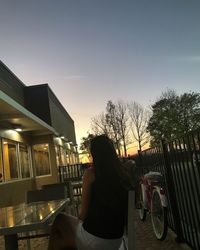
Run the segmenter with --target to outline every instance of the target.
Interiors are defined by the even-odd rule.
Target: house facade
[[[79,162],[76,139],[74,122],[57,98],[53,92],[47,84],[27,86],[16,77],[3,62],[0,61],[0,197],[0,207],[19,203],[25,201],[26,192],[40,187],[45,184],[58,182],[59,178],[58,173],[58,166],[70,164],[75,164]]]

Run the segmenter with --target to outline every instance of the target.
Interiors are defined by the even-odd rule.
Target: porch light
[[[20,125],[15,125],[14,124],[13,129],[18,132],[22,132],[22,126]]]
[[[22,132],[22,128],[16,127],[18,128],[13,129],[18,132]]]

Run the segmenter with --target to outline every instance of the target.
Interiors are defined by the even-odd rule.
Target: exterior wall
[[[76,142],[74,122],[65,109],[51,90],[47,84],[43,84],[41,85],[32,86],[28,87],[25,87],[25,92],[24,90],[25,96],[25,105],[28,110],[33,113],[39,117],[51,126],[62,135],[64,135],[68,140],[74,142],[72,143],[76,144]]]
[[[28,190],[34,190],[36,187],[34,178],[32,178],[30,179],[9,182],[0,184],[0,198],[1,196],[0,203],[0,207],[18,204],[26,201],[26,194]]]
[[[9,96],[19,103],[23,106],[24,106],[24,95],[23,90],[24,92],[24,87],[25,85],[9,70],[0,60],[0,89],[4,92]]]
[[[37,116],[51,126],[51,121],[49,105],[48,89],[48,85],[47,84],[44,84],[40,85],[25,87],[24,89],[24,93],[25,107],[31,112]]]
[[[76,144],[75,129],[74,125],[74,121],[72,119],[61,104],[60,103],[56,97],[49,88],[49,103],[51,118],[51,124],[60,134],[65,136],[67,139],[75,144]]]

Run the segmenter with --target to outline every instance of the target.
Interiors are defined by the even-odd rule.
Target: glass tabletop
[[[22,226],[26,225],[39,223],[45,220],[46,220],[61,207],[65,205],[67,201],[67,199],[63,200],[46,201],[30,203],[28,204],[24,203],[14,206],[12,206],[0,208],[0,231],[4,228],[10,228],[18,226]]]

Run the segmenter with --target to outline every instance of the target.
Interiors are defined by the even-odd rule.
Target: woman
[[[93,160],[93,168],[86,169],[83,177],[82,198],[81,208],[79,218],[76,218],[62,214],[57,217],[52,228],[49,244],[49,250],[62,249],[97,250],[116,250],[120,247],[127,218],[128,193],[127,191],[129,187],[127,175],[125,173],[112,143],[107,136],[101,135],[91,139],[91,153]]]

